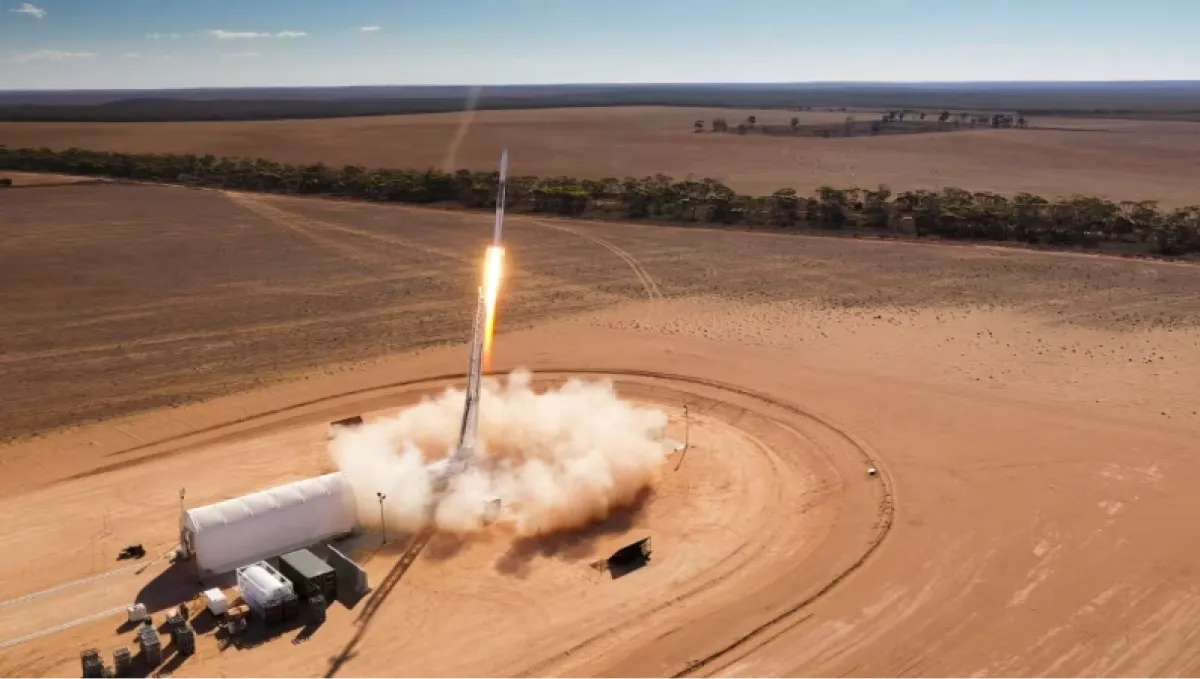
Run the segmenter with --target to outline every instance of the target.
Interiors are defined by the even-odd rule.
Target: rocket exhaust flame
[[[506,195],[506,186],[508,162],[508,153],[506,148],[502,153],[498,181],[495,220],[492,245],[486,250],[483,279],[485,310],[485,320],[483,332],[483,350],[482,361],[484,370],[491,370],[491,352],[497,301],[503,273],[504,249],[501,243]]]
[[[490,370],[491,364],[491,352],[497,301],[503,275],[504,256],[505,252],[503,246],[493,245],[486,250],[483,282],[485,313],[485,321],[483,331],[483,370]]]

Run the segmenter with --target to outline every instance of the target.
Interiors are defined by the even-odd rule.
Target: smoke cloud
[[[465,392],[451,388],[435,398],[428,398],[393,416],[339,432],[330,444],[331,455],[353,488],[364,523],[378,522],[377,492],[385,493],[384,511],[388,526],[413,531],[430,525],[447,532],[466,533],[478,531],[493,523],[510,526],[519,535],[526,536],[581,527],[633,502],[641,490],[658,482],[668,450],[664,437],[667,413],[619,399],[610,381],[572,380],[558,388],[535,393],[530,372],[519,369],[505,380],[484,379],[480,404],[479,437],[475,464],[452,479],[446,491],[435,499],[433,480],[457,445]]]

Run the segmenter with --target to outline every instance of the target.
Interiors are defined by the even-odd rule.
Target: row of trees
[[[1165,210],[1152,201],[1120,202],[1081,196],[1051,200],[1023,193],[1014,197],[950,188],[939,191],[910,191],[894,194],[884,185],[873,190],[822,187],[809,197],[784,188],[769,196],[745,196],[712,179],[678,181],[661,175],[643,178],[601,179],[510,177],[507,192],[509,209],[526,212],[784,228],[804,227],[840,230],[892,231],[920,237],[1017,242],[1066,246],[1118,244],[1127,249],[1174,255],[1200,252],[1200,207]],[[166,154],[139,154],[0,147],[0,169],[51,172],[290,194],[318,194],[420,204],[447,203],[484,209],[494,206],[498,179],[496,172],[372,169],[357,166],[291,165],[262,159]]]

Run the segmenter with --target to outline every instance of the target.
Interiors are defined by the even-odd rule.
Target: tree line
[[[677,181],[663,175],[641,178],[510,177],[507,189],[507,209],[520,212],[757,227],[790,230],[810,229],[1063,246],[1109,247],[1172,256],[1200,253],[1200,205],[1166,210],[1153,201],[1115,201],[1083,196],[1049,199],[1024,193],[1012,197],[952,188],[894,193],[885,185],[874,189],[821,187],[808,197],[783,188],[768,196],[743,195],[712,179]],[[412,204],[455,204],[470,208],[492,208],[496,202],[497,172],[378,169],[349,165],[337,169],[323,164],[295,165],[261,159],[169,154],[132,154],[71,149],[0,148],[0,170],[47,172],[286,194],[323,195]]]

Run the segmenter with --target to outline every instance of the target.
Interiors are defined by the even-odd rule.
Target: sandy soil
[[[522,542],[500,532],[469,543],[396,537],[390,547],[364,555],[376,590],[353,610],[331,608],[329,621],[298,646],[295,629],[250,650],[222,649],[206,635],[196,657],[167,661],[174,675],[897,675],[1189,675],[1200,671],[1195,639],[1200,607],[1190,575],[1200,564],[1188,516],[1198,510],[1187,483],[1197,472],[1200,267],[975,247],[949,247],[524,219],[510,223],[509,257],[516,267],[503,302],[497,368],[532,367],[550,381],[585,372],[610,373],[625,396],[667,407],[678,439],[680,406],[691,406],[695,447],[669,459],[663,484],[644,504],[586,532],[553,541]],[[5,225],[0,272],[33,259],[1,287],[5,324],[3,388],[24,418],[7,433],[102,416],[111,419],[10,443],[0,450],[0,521],[0,549],[22,557],[0,564],[0,673],[68,676],[78,671],[77,650],[130,643],[112,607],[136,598],[162,609],[180,597],[167,563],[108,574],[119,545],[142,540],[155,556],[172,545],[180,485],[195,504],[327,470],[322,437],[331,418],[390,410],[444,385],[465,361],[461,346],[423,346],[422,332],[466,335],[468,272],[489,217],[340,203],[128,186],[85,186],[23,192],[19,221]],[[616,546],[649,535],[656,546],[652,565],[615,581],[600,577],[587,565]],[[205,400],[175,408],[134,400],[148,389],[170,387],[175,397]],[[436,263],[445,288],[426,289],[417,273]],[[344,340],[321,343],[312,334],[325,324],[343,329]],[[247,390],[255,381],[300,373],[308,377]]]
[[[847,113],[732,110],[649,107],[480,112],[472,114],[437,114],[300,121],[181,123],[0,123],[0,142],[13,146],[77,147],[130,152],[168,152],[261,157],[296,163],[358,164],[377,167],[494,169],[502,145],[512,150],[513,172],[545,176],[569,175],[596,178],[661,174],[714,178],[745,192],[766,195],[786,186],[807,192],[823,184],[839,187],[888,185],[897,190],[950,187],[1005,193],[1028,192],[1049,197],[1079,194],[1104,196],[1117,200],[1156,199],[1171,205],[1200,203],[1200,191],[1193,179],[1200,171],[1200,124],[1183,122],[1034,118],[1030,130],[973,130],[964,132],[825,140],[692,133],[693,122],[722,116],[735,123],[754,113],[762,123],[783,123],[796,114],[806,123],[842,122]]]

